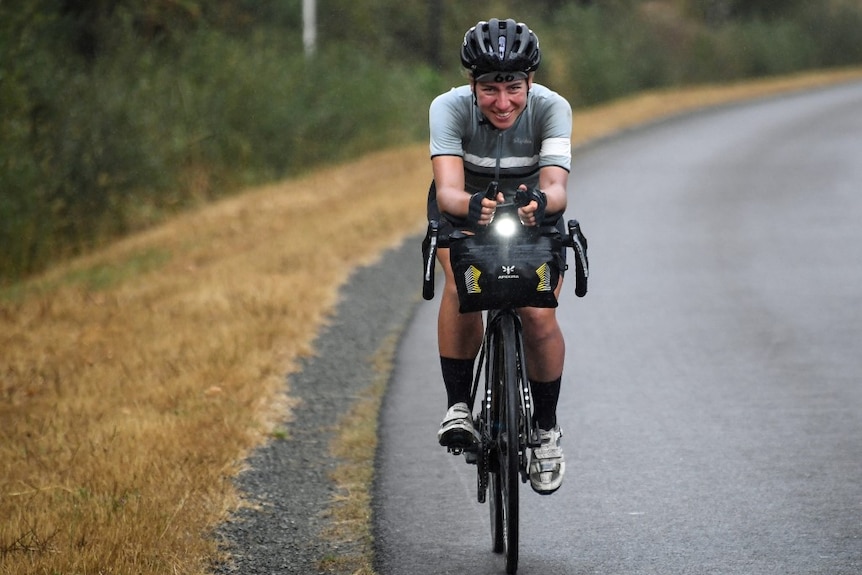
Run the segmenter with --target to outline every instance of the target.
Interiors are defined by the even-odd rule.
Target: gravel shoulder
[[[329,445],[335,433],[334,425],[354,404],[376,377],[370,360],[391,334],[401,332],[421,299],[421,271],[420,238],[411,237],[398,246],[385,252],[376,263],[356,270],[343,287],[336,311],[315,342],[316,355],[304,361],[299,371],[287,379],[291,397],[300,401],[293,411],[293,420],[284,423],[285,436],[271,439],[248,458],[245,471],[235,481],[247,504],[215,532],[231,560],[214,566],[213,572],[222,575],[241,573],[245,575],[281,573],[339,573],[339,563],[328,560],[338,556],[362,553],[359,543],[333,541],[327,537],[328,513],[334,500],[342,494],[331,476],[339,461],[329,453]]]

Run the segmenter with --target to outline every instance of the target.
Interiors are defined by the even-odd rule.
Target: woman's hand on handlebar
[[[472,225],[486,226],[490,224],[493,219],[498,204],[504,201],[502,192],[498,192],[495,199],[490,199],[486,197],[486,192],[477,192],[471,196],[469,203],[468,220]]]
[[[544,193],[538,189],[528,189],[523,183],[518,189],[515,199],[515,203],[518,207],[518,212],[519,218],[522,224],[530,227],[539,225],[544,219],[545,211],[547,204],[547,199]]]

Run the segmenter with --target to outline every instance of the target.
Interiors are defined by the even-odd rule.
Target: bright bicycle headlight
[[[501,237],[508,238],[513,236],[517,231],[519,223],[515,218],[510,215],[506,215],[494,219],[492,224],[494,232]]]

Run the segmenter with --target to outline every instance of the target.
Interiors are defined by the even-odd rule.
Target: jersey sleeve
[[[440,155],[464,156],[463,143],[465,120],[463,106],[463,98],[457,88],[436,97],[429,108],[430,154],[432,158]]]
[[[572,159],[571,146],[572,120],[572,108],[566,99],[553,92],[545,101],[544,113],[541,118],[541,134],[543,134],[539,156],[539,167],[554,166],[561,167],[570,172]]]

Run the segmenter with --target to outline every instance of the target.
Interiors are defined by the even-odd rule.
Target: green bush
[[[427,100],[440,88],[437,75],[426,66],[382,65],[350,47],[332,47],[309,59],[272,30],[240,38],[206,27],[188,33],[182,42],[147,43],[131,34],[106,56],[88,62],[74,57],[58,63],[49,45],[22,56],[20,68],[4,61],[4,76],[17,73],[19,81],[2,84],[2,107],[17,112],[4,118],[0,178],[0,241],[5,246],[0,262],[0,277],[14,278],[128,232],[146,226],[175,211],[222,195],[243,186],[299,173],[322,163],[342,160],[376,148],[415,141],[425,132]],[[45,66],[26,67],[25,62],[45,61]]]
[[[855,5],[851,2],[838,2],[833,5],[822,8],[813,3],[800,11],[799,21],[803,23],[814,44],[814,60],[818,65],[827,66],[840,66],[855,65],[862,61],[862,42],[858,39],[862,29],[862,12],[857,1]]]

